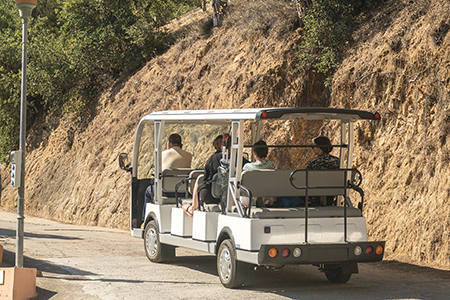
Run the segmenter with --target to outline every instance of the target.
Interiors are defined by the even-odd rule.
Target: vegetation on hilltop
[[[33,121],[36,116],[62,107],[64,111],[78,117],[85,118],[91,115],[93,104],[98,99],[103,83],[139,68],[158,53],[165,49],[172,40],[159,29],[169,21],[198,5],[201,0],[160,0],[156,1],[140,0],[51,0],[40,0],[34,10],[29,27],[28,46],[28,120]],[[22,26],[18,11],[13,1],[1,1],[0,6],[0,33],[2,37],[0,45],[0,161],[6,161],[6,154],[17,145],[19,114],[21,58],[21,34]]]
[[[325,86],[331,88],[332,77],[342,60],[346,51],[352,39],[352,33],[355,26],[355,17],[362,11],[373,7],[381,1],[379,0],[316,0],[314,1],[303,1],[303,3],[311,2],[304,10],[305,13],[301,14],[301,18],[305,28],[303,41],[300,43],[299,58],[299,69],[304,72],[312,68],[325,75]]]
[[[147,61],[165,49],[173,40],[160,29],[169,21],[193,8],[200,5],[201,0],[171,0],[167,1],[129,0],[118,1],[112,0],[72,0],[68,1],[58,0],[56,1],[40,1],[33,13],[33,17],[29,27],[28,76],[28,118],[31,125],[38,114],[42,116],[55,109],[63,108],[63,112],[72,114],[78,122],[88,119],[92,114],[96,102],[105,83],[138,69]],[[312,68],[325,75],[328,83],[342,57],[342,53],[351,37],[353,16],[363,8],[378,0],[316,0],[303,2],[304,9],[301,15],[305,27],[303,40],[300,45],[299,58],[299,68],[304,72]],[[12,2],[1,2],[0,9],[2,16],[0,32],[4,38],[0,44],[0,74],[0,161],[6,161],[8,152],[17,146],[19,115],[21,52],[21,25],[18,12]],[[261,1],[249,1],[246,5],[260,10],[253,13],[264,15],[264,8]],[[259,20],[262,25],[268,20]],[[275,3],[281,1],[269,1]]]

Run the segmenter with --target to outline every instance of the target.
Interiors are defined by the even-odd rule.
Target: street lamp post
[[[21,268],[23,267],[23,251],[24,229],[24,205],[25,183],[25,157],[26,125],[26,80],[27,58],[27,46],[28,26],[28,22],[31,17],[32,10],[37,6],[37,0],[14,0],[19,11],[22,21],[22,66],[21,89],[20,124],[20,135],[19,146],[21,157],[17,159],[21,160],[20,169],[20,185],[18,191],[17,214],[18,223],[17,221],[16,246],[16,255],[15,266]]]

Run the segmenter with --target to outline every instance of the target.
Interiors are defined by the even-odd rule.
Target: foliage
[[[300,45],[299,58],[299,70],[304,71],[312,68],[319,72],[324,74],[327,78],[325,85],[330,88],[332,76],[342,59],[342,55],[346,47],[351,41],[351,35],[354,23],[354,18],[356,14],[363,10],[376,4],[380,0],[313,0],[306,10],[306,13],[302,15],[305,31],[304,39]]]
[[[170,41],[161,29],[167,22],[200,4],[200,0],[40,0],[32,15],[29,26],[28,42],[27,93],[28,124],[30,125],[36,116],[61,107],[66,113],[70,113],[82,120],[91,114],[93,105],[100,92],[103,81],[108,78],[113,79],[137,69],[157,53],[164,50]],[[0,42],[0,160],[5,161],[7,152],[17,146],[19,122],[22,26],[18,11],[13,1],[0,1],[0,34],[2,38]]]

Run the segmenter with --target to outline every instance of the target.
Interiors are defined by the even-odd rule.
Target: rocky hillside
[[[223,27],[211,29],[210,13],[198,11],[175,22],[168,29],[181,37],[167,52],[150,61],[140,70],[122,81],[111,83],[99,99],[95,116],[88,124],[76,125],[69,116],[50,115],[29,133],[27,162],[26,213],[67,222],[111,227],[128,228],[130,181],[129,174],[118,169],[117,157],[120,152],[131,152],[135,127],[142,116],[155,110],[287,106],[324,106],[354,108],[381,112],[383,119],[379,124],[358,123],[355,165],[365,174],[363,185],[366,195],[366,210],[370,238],[387,240],[388,258],[443,268],[450,268],[450,191],[449,182],[450,140],[446,138],[450,127],[449,85],[450,81],[450,6],[447,0],[385,1],[377,10],[360,15],[353,43],[334,78],[331,96],[323,86],[323,77],[313,71],[302,77],[295,71],[297,46],[302,37],[302,31],[293,3],[284,1],[232,1]],[[2,209],[14,209],[18,191],[8,186],[9,166],[2,166]],[[291,132],[295,139],[317,136],[318,127]],[[273,140],[292,138],[281,135],[274,127]],[[281,166],[286,153],[275,153]],[[334,125],[325,123],[325,132]]]
[[[376,239],[386,239],[390,251],[403,260],[450,266],[450,188],[449,184],[450,140],[450,95],[450,3],[446,1],[392,1],[364,21],[361,28],[355,34],[356,44],[334,77],[332,106],[378,110],[385,118],[377,128],[370,128],[364,123],[360,128],[357,166],[366,174],[364,188],[371,195],[366,213],[368,217],[370,235]]]

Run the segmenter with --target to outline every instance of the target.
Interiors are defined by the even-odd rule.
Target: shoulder
[[[328,160],[328,156],[327,154],[323,154],[319,156],[310,161],[307,165],[307,169],[319,169],[326,168],[326,166],[325,165]]]
[[[339,158],[335,156],[331,155],[329,156],[332,157],[333,160],[339,160]]]
[[[220,161],[222,157],[222,154],[220,152],[216,152],[210,156],[207,161],[208,162],[216,161]]]
[[[192,157],[192,154],[181,148],[178,147],[174,150],[181,154],[187,156]],[[173,149],[176,147],[171,148]]]
[[[169,155],[177,152],[174,150],[173,149],[173,148],[172,148],[162,151],[162,155],[164,155],[162,156]]]
[[[330,154],[327,154],[326,159],[327,161],[331,161],[334,162],[339,161],[339,158]]]
[[[320,157],[317,157],[313,159],[307,163],[307,169],[312,169],[315,165],[320,159]]]
[[[243,167],[243,170],[250,170],[251,168],[250,164],[251,166],[251,163],[245,163]]]
[[[269,168],[276,169],[277,167],[276,163],[273,161],[268,161],[269,163]]]
[[[275,162],[269,160],[265,160],[261,162],[260,163],[260,168],[265,169],[275,169],[276,167],[276,166]]]
[[[256,169],[256,165],[255,164],[257,163],[253,162],[249,162],[245,164],[244,163],[243,170],[252,170]]]

